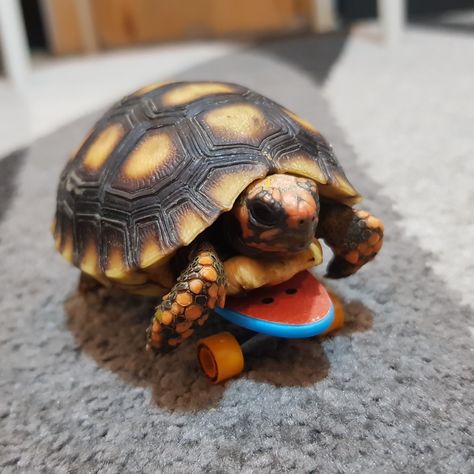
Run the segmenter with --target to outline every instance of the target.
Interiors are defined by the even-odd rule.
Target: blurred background
[[[0,156],[25,145],[38,137],[79,116],[103,106],[144,83],[169,77],[183,70],[260,42],[277,38],[332,34],[356,27],[359,34],[366,34],[369,41],[380,43],[380,48],[397,48],[408,24],[418,23],[427,26],[473,31],[474,1],[468,0],[276,0],[0,0]]]

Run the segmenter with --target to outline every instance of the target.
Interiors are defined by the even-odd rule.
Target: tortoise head
[[[240,225],[241,231],[241,236],[238,243],[239,250],[246,254],[253,255],[262,254],[282,254],[295,253],[308,248],[314,237],[318,221],[319,201],[316,183],[309,179],[286,174],[274,174],[252,183],[240,196],[233,209],[233,213]]]

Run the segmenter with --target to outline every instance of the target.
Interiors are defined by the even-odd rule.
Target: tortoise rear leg
[[[317,230],[317,237],[323,238],[334,252],[334,257],[328,265],[326,276],[332,278],[341,278],[351,275],[376,256],[382,246],[384,229],[381,221],[366,211],[354,209],[343,204],[324,201],[326,202],[321,202],[320,219]]]
[[[85,295],[86,294],[90,292],[94,291],[104,286],[103,285],[103,284],[91,276],[83,272],[81,272],[78,285],[78,289],[80,293]]]
[[[226,289],[226,278],[223,265],[213,247],[206,243],[200,245],[191,255],[191,260],[186,269],[182,272],[172,290],[163,297],[163,301],[159,304],[147,332],[148,343],[146,348],[166,350],[175,347],[193,334],[195,324],[202,325],[207,319],[210,311],[217,305],[223,307],[225,303]]]

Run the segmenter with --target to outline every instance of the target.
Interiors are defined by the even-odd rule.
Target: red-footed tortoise
[[[382,246],[383,224],[367,212],[351,208],[361,198],[346,177],[329,144],[310,123],[264,96],[236,84],[213,82],[180,82],[150,85],[125,98],[109,110],[98,122],[66,166],[60,178],[53,229],[57,250],[70,262],[81,269],[81,287],[85,288],[92,281],[140,294],[162,296],[148,331],[148,347],[166,349],[177,345],[192,334],[195,325],[202,325],[215,305],[224,306],[226,294],[235,294],[265,285],[273,285],[287,280],[300,271],[321,263],[321,250],[317,238],[323,238],[335,254],[328,267],[327,276],[334,278],[349,276],[374,257]]]

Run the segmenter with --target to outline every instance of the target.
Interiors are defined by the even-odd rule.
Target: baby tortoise
[[[53,231],[57,248],[63,257],[82,270],[80,288],[87,288],[93,282],[120,288],[136,294],[162,296],[148,331],[148,348],[167,349],[176,346],[192,334],[196,325],[203,325],[213,307],[224,306],[226,294],[237,294],[253,288],[281,283],[301,271],[322,262],[321,249],[317,239],[322,238],[335,253],[326,275],[336,279],[351,275],[374,257],[382,246],[383,224],[369,213],[352,207],[361,197],[347,179],[329,144],[310,123],[264,96],[238,85],[218,82],[178,82],[149,85],[128,96],[105,113],[67,164],[60,178]]]

